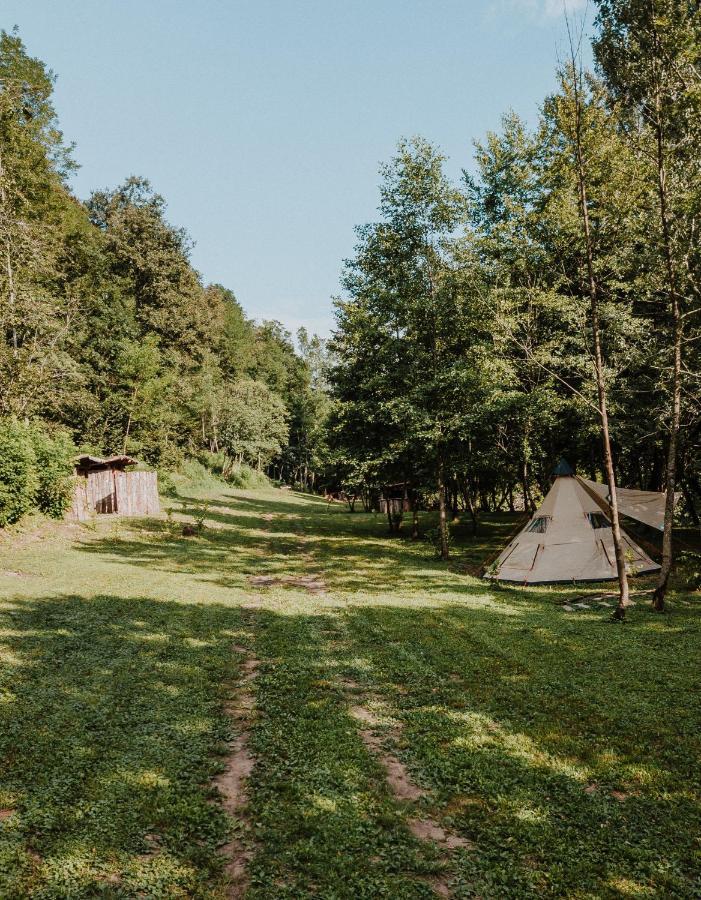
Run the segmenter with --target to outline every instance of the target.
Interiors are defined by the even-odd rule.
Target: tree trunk
[[[695,505],[692,491],[686,480],[681,484],[681,488],[686,504],[688,513],[692,521],[696,528],[701,527],[701,519]]]
[[[7,196],[5,186],[5,173],[1,152],[0,154],[0,201],[6,222],[5,257],[5,264],[8,286],[8,300],[10,315],[10,327],[13,356],[17,357],[18,349],[18,340],[16,324],[16,293],[14,273],[12,262],[9,222],[10,213],[7,207]]]
[[[128,442],[132,421],[132,417],[136,396],[137,396],[138,386],[135,386],[133,390],[128,417],[123,445],[123,454],[126,455],[127,453]]]
[[[521,479],[524,502],[524,509],[526,513],[530,515],[534,510],[534,503],[531,496],[528,472],[528,464],[526,459],[524,458],[522,462]]]
[[[667,450],[665,487],[666,497],[663,536],[663,551],[661,568],[658,581],[652,600],[653,608],[658,611],[664,611],[665,598],[673,561],[672,533],[674,517],[674,496],[676,481],[678,439],[681,421],[682,361],[683,328],[682,319],[672,247],[669,219],[664,142],[665,138],[661,120],[661,100],[658,89],[656,96],[656,151],[658,196],[669,300],[673,323],[673,333],[672,412]]]
[[[575,92],[575,148],[582,228],[585,245],[587,276],[593,339],[595,369],[605,472],[609,487],[609,498],[611,523],[619,588],[619,601],[613,617],[623,621],[626,608],[629,604],[629,590],[625,556],[620,525],[616,484],[610,436],[607,401],[598,307],[598,287],[595,274],[593,246],[590,227],[585,166],[582,145],[582,103],[575,57],[573,53],[572,70]]]
[[[390,533],[394,533],[394,523],[393,519],[391,506],[391,502],[386,491],[385,494],[386,511],[388,522],[388,526]]]
[[[449,550],[445,484],[444,473],[444,462],[442,457],[439,457],[437,474],[438,482],[439,512],[440,558],[445,561],[449,559]]]

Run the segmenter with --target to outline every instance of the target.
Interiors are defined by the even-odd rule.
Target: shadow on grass
[[[220,808],[209,802],[208,782],[218,765],[216,754],[224,751],[231,723],[222,714],[223,687],[235,677],[237,663],[231,647],[236,635],[245,628],[239,610],[214,605],[192,606],[140,598],[66,596],[49,600],[22,601],[0,605],[0,796],[0,897],[28,897],[41,887],[41,896],[139,896],[199,896],[221,866],[214,850],[226,838],[228,823]]]
[[[221,867],[215,850],[225,839],[228,822],[207,788],[231,727],[221,711],[227,684],[236,679],[235,642],[253,647],[263,666],[257,682],[259,716],[251,741],[258,760],[252,783],[253,818],[260,849],[252,864],[254,897],[361,896],[428,897],[435,856],[414,841],[405,825],[411,811],[395,804],[349,717],[339,678],[344,675],[388,701],[403,726],[396,748],[430,796],[418,806],[448,819],[476,848],[455,855],[455,895],[492,897],[559,896],[695,896],[695,839],[699,829],[699,709],[694,663],[698,658],[699,617],[694,608],[664,625],[651,614],[642,614],[626,629],[606,625],[593,614],[574,620],[536,603],[404,609],[380,604],[298,615],[209,604],[181,604],[138,598],[70,596],[5,604],[0,611],[0,809],[13,812],[0,823],[0,896],[129,896],[208,897]]]
[[[423,541],[413,541],[406,535],[388,537],[384,518],[378,514],[353,513],[306,495],[270,497],[266,494],[259,499],[233,494],[230,499],[204,501],[194,497],[181,497],[180,515],[193,518],[207,502],[207,526],[199,536],[184,539],[180,521],[132,520],[127,537],[108,536],[82,544],[81,549],[88,554],[106,555],[127,565],[148,566],[160,571],[184,572],[225,587],[247,589],[250,575],[301,577],[314,574],[323,580],[330,591],[378,595],[401,589],[403,593],[437,594],[447,592],[476,596],[491,594],[493,586],[486,581],[464,578],[465,569],[476,569],[487,554],[497,548],[513,528],[514,516],[486,520],[476,538],[467,535],[469,526],[456,526],[457,555],[450,567],[435,559],[431,547]],[[424,525],[433,523],[434,514],[424,514]]]
[[[692,671],[699,631],[698,613],[688,613],[678,629],[661,630],[650,612],[626,630],[602,624],[600,618],[580,619],[576,636],[563,616],[553,624],[552,609],[521,607],[517,616],[505,617],[492,608],[437,607],[418,609],[357,605],[332,616],[282,616],[260,611],[260,650],[276,659],[276,670],[263,685],[261,703],[270,714],[261,726],[258,745],[264,760],[255,775],[257,810],[266,840],[258,860],[259,876],[332,892],[345,882],[350,891],[362,869],[333,860],[330,846],[354,847],[356,821],[345,820],[339,811],[358,786],[340,777],[326,729],[345,701],[339,682],[348,678],[371,697],[383,697],[403,728],[387,735],[429,796],[418,805],[445,819],[476,847],[454,857],[454,895],[493,897],[633,896],[693,896],[697,886],[696,843],[701,813],[697,759],[701,721]],[[315,825],[309,808],[311,796],[325,797],[331,811]],[[328,733],[340,741],[338,724]]]

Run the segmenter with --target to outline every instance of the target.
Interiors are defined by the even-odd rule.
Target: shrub
[[[34,500],[36,507],[45,514],[54,518],[61,518],[70,506],[73,493],[73,468],[76,448],[68,433],[61,431],[47,432],[40,424],[34,424],[29,431],[36,464],[36,488]]]
[[[203,487],[218,486],[219,482],[208,469],[195,459],[187,459],[180,467],[179,471],[193,487]]]
[[[265,473],[254,469],[244,464],[236,464],[227,472],[225,477],[228,484],[235,488],[252,490],[270,486],[270,482]]]
[[[264,473],[243,463],[234,462],[222,451],[216,452],[202,451],[197,457],[204,467],[215,475],[224,479],[230,486],[241,489],[256,489],[270,486],[270,481]]]
[[[218,476],[222,476],[228,464],[228,459],[225,453],[221,452],[202,451],[198,455],[199,461],[209,470]]]
[[[15,522],[32,509],[38,485],[35,456],[29,428],[11,419],[0,420],[0,528]]]
[[[432,546],[435,558],[440,560],[442,552],[442,545],[441,532],[439,527],[435,527],[427,530],[424,535],[424,540]],[[447,526],[447,537],[448,549],[450,550],[452,546],[452,537],[450,528]]]

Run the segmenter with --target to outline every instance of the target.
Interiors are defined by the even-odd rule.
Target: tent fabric
[[[641,522],[658,530],[663,530],[666,499],[666,493],[634,490],[617,487],[618,506],[621,514]],[[588,480],[577,476],[577,480],[587,489],[594,492],[607,505],[609,494],[608,485]],[[675,505],[681,497],[680,493],[675,493]]]
[[[617,578],[612,532],[605,510],[606,502],[588,492],[575,476],[558,476],[539,509],[518,535],[513,539],[497,559],[489,576],[498,580],[528,584],[579,581],[603,581]],[[622,535],[630,574],[639,574],[657,571],[660,567],[624,531]]]

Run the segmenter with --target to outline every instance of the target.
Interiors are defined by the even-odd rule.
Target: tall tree
[[[662,568],[652,604],[662,611],[673,560],[672,533],[684,386],[685,326],[693,307],[699,303],[698,256],[698,189],[700,168],[699,145],[701,138],[701,18],[697,4],[678,0],[599,0],[599,34],[595,42],[595,54],[609,85],[629,118],[628,137],[641,156],[653,159],[656,185],[656,222],[650,233],[658,257],[654,270],[661,294],[666,298],[668,342],[663,369],[668,388],[667,449],[665,486],[667,493],[664,528]]]
[[[606,95],[602,87],[585,78],[579,55],[570,35],[571,59],[560,75],[561,94],[551,101],[560,133],[563,138],[562,147],[570,158],[576,184],[581,226],[581,240],[585,265],[586,292],[588,296],[593,357],[605,476],[608,485],[610,516],[619,588],[619,600],[614,616],[623,620],[630,599],[624,546],[621,531],[609,417],[608,396],[600,314],[601,285],[599,275],[601,261],[597,259],[597,242],[594,235],[594,224],[605,229],[601,222],[592,223],[592,208],[605,209],[605,203],[598,202],[597,191],[606,191],[610,186],[606,181],[607,153],[616,148],[615,129],[611,125],[604,102]]]
[[[1,31],[0,37],[0,321],[2,328],[0,347],[0,375],[4,388],[0,395],[0,411],[26,415],[34,413],[41,407],[45,396],[53,395],[54,383],[66,375],[67,359],[61,354],[62,342],[71,326],[75,310],[66,297],[58,297],[52,292],[56,257],[61,243],[63,219],[70,203],[64,184],[65,177],[73,166],[69,148],[64,144],[51,100],[54,78],[41,61],[30,57],[18,35]]]

